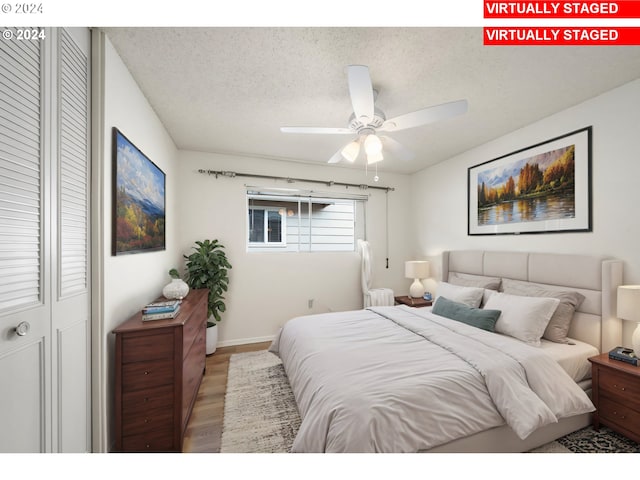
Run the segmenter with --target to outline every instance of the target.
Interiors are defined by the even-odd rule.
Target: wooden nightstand
[[[432,305],[432,301],[428,301],[421,298],[414,298],[407,296],[396,296],[394,298],[396,303],[405,305],[413,307],[426,307]]]
[[[593,417],[593,425],[596,430],[602,424],[622,434],[635,442],[640,442],[640,367],[634,366],[621,361],[608,359],[608,352],[588,359],[592,364],[592,397],[596,410]]]

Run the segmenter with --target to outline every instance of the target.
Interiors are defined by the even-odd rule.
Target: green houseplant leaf
[[[209,288],[208,307],[208,317],[214,316],[216,322],[221,321],[221,313],[226,310],[223,293],[227,291],[229,282],[228,271],[232,267],[227,258],[224,250],[224,246],[216,240],[196,241],[193,254],[183,255],[186,260],[186,267],[185,280],[191,289]]]

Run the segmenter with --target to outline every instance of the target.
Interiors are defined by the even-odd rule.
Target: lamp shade
[[[634,331],[632,337],[632,344],[636,355],[640,353],[640,285],[624,285],[617,288],[617,317],[625,320],[638,322],[638,325]]]
[[[405,277],[413,279],[424,279],[429,277],[429,262],[425,261],[406,261],[405,264]]]
[[[414,281],[410,288],[410,297],[419,298],[423,296],[425,292],[425,288],[420,280],[429,277],[429,263],[426,261],[407,261],[405,264],[405,277],[414,279]]]
[[[633,322],[640,322],[640,285],[622,285],[618,287],[618,313],[617,317],[626,320],[630,320]]]

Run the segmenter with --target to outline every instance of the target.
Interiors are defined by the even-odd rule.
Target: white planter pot
[[[210,355],[215,352],[218,338],[218,328],[216,324],[213,326],[206,328],[206,355]]]

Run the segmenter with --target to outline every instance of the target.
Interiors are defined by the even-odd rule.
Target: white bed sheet
[[[541,343],[541,348],[555,360],[556,360],[572,379],[578,383],[591,378],[591,364],[587,359],[600,353],[593,345],[573,339],[569,340],[574,344],[563,344],[551,342],[543,339]]]
[[[591,364],[587,359],[593,356],[600,355],[598,350],[595,346],[572,338],[568,338],[573,344],[562,344],[541,339],[541,348],[555,360],[556,360],[569,376],[577,383],[587,380],[591,378]],[[431,311],[433,307],[424,307],[425,311]]]

